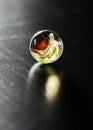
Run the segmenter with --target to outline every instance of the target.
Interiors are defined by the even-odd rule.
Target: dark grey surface
[[[93,99],[92,72],[92,58],[93,54],[91,32],[88,28],[91,28],[91,19],[89,19],[90,9],[87,3],[72,2],[71,0],[65,0],[61,1],[55,0],[56,1],[50,0],[0,0],[0,130],[62,130],[82,130],[86,128],[88,129],[92,128],[93,114],[93,109],[92,105],[93,103]],[[43,29],[50,29],[56,32],[62,37],[65,47],[63,55],[59,60],[51,65],[38,65],[34,59],[30,55],[28,47],[30,39],[35,32]],[[57,95],[50,102],[46,96],[45,86],[48,79],[51,75],[50,71],[54,72],[59,77],[60,83],[60,88]]]

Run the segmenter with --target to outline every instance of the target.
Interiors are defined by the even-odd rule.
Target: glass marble
[[[63,52],[63,42],[61,38],[56,32],[49,30],[43,30],[38,32],[31,38],[31,39],[29,48],[30,50],[31,55],[39,62],[44,63],[42,64],[46,64],[54,62],[59,59]]]

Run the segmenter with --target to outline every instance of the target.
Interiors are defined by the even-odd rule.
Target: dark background
[[[0,130],[62,130],[75,130],[92,129],[93,125],[93,89],[93,83],[92,69],[93,65],[92,62],[93,54],[91,29],[92,27],[92,20],[91,7],[88,2],[81,2],[69,0],[0,0]],[[34,33],[43,29],[50,29],[58,33],[62,37],[64,44],[64,52],[61,58],[56,62],[52,64],[48,65],[38,65],[35,60],[31,56],[29,50],[29,44],[30,40]],[[56,74],[60,81],[60,87],[57,94],[53,99],[49,101],[45,95],[45,87],[47,80],[51,75],[50,71],[52,71]]]

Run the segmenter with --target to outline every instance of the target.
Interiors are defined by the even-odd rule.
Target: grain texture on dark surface
[[[62,130],[82,130],[86,128],[88,129],[92,128],[93,114],[93,105],[92,107],[93,100],[93,96],[92,69],[93,66],[92,61],[93,53],[91,33],[91,29],[90,8],[87,3],[81,3],[76,0],[74,3],[72,0],[27,0],[0,0],[0,130]],[[43,65],[37,64],[35,60],[31,56],[29,50],[29,44],[30,40],[34,33],[43,29],[50,29],[58,33],[62,37],[64,44],[64,52],[61,58],[56,62],[52,64],[47,65]],[[52,89],[47,87],[49,79],[51,79],[51,84],[57,87],[53,82],[59,82],[59,88]]]

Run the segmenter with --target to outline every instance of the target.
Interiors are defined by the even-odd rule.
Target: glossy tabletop
[[[89,130],[92,128],[93,114],[93,91],[92,66],[93,68],[92,60],[93,54],[91,32],[87,29],[91,29],[91,19],[89,15],[89,11],[90,9],[87,3],[82,3],[77,1],[67,0],[16,0],[0,0],[0,130],[64,130],[82,130],[86,128]],[[49,29],[54,31],[58,33],[61,37],[63,41],[64,45],[64,50],[63,54],[59,60],[54,63],[45,65],[40,64],[36,62],[30,54],[29,50],[29,46],[30,40],[34,33],[43,29]]]

